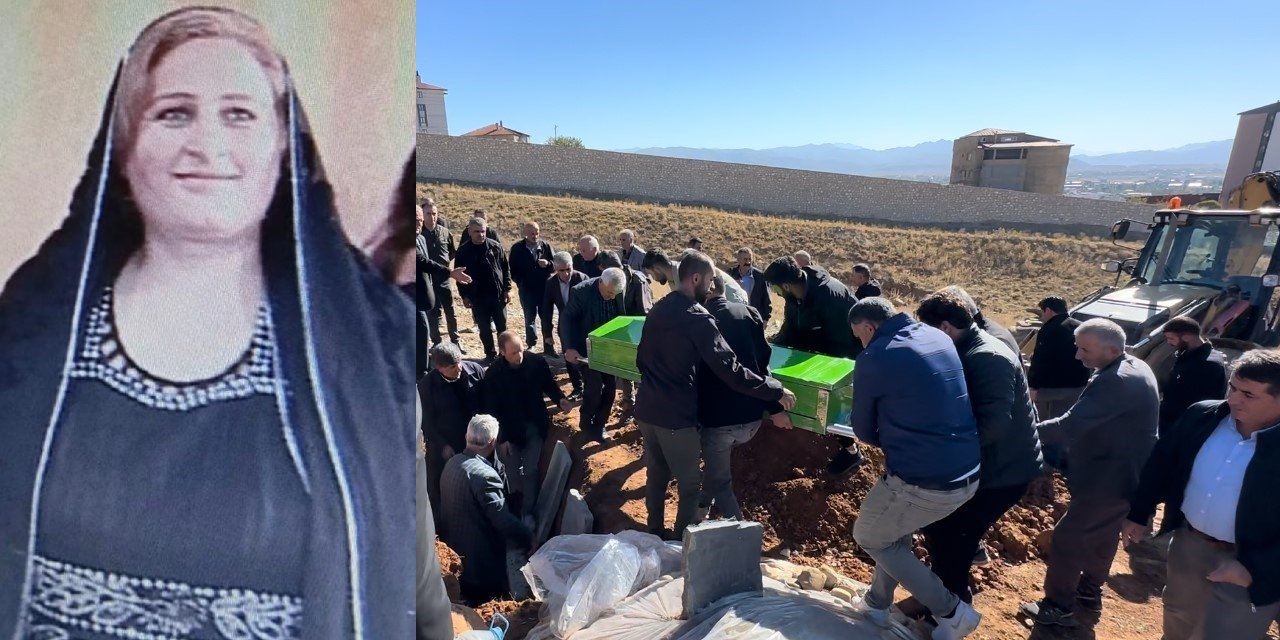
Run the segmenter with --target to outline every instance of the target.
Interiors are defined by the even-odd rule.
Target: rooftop
[[[1263,114],[1280,112],[1280,102],[1275,103],[1240,113],[1237,115],[1242,115]]]
[[[1053,140],[1040,140],[1036,141],[1001,143],[990,143],[981,145],[982,148],[996,149],[1005,148],[1042,147],[1069,147],[1074,145]]]
[[[969,137],[992,136],[1006,134],[1023,134],[1024,132],[991,128],[986,128],[971,133],[962,137]]]
[[[464,136],[478,137],[511,135],[528,137],[527,134],[505,127],[501,121],[485,126],[464,134]]]

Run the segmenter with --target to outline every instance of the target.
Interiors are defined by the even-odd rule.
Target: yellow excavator
[[[1280,346],[1276,288],[1280,283],[1280,256],[1277,252],[1277,240],[1280,236],[1280,172],[1249,174],[1239,188],[1232,190],[1220,208],[1182,207],[1179,197],[1171,199],[1169,208],[1156,211],[1151,221],[1119,220],[1111,228],[1112,242],[1137,253],[1134,257],[1102,263],[1102,270],[1116,274],[1116,282],[1087,296],[1069,312],[1076,319],[1108,318],[1120,325],[1127,332],[1129,352],[1147,362],[1162,380],[1172,367],[1172,350],[1166,345],[1160,329],[1172,316],[1187,315],[1199,320],[1213,344],[1231,359],[1252,348]],[[1024,354],[1034,351],[1037,323],[1026,323],[1019,330]],[[1145,225],[1148,234],[1141,248],[1121,244],[1134,224]]]

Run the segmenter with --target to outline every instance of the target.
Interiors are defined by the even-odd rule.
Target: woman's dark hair
[[[940,291],[929,295],[923,299],[916,312],[918,319],[922,322],[935,328],[939,327],[944,321],[961,330],[967,329],[974,325],[974,318],[964,301],[952,292]]]
[[[766,282],[772,285],[784,285],[800,283],[804,280],[803,271],[793,257],[785,256],[776,259],[768,265],[764,273]]]
[[[1275,396],[1280,396],[1280,350],[1272,349],[1256,349],[1246,352],[1237,359],[1232,366],[1232,375],[1244,379],[1266,384],[1268,394]]]

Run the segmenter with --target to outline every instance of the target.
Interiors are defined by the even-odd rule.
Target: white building
[[[448,135],[448,131],[445,101],[446,89],[421,82],[420,75],[416,74],[417,133],[422,133],[442,135]]]

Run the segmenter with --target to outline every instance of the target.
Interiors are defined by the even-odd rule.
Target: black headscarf
[[[299,545],[305,545],[302,638],[364,638],[375,640],[412,637],[414,608],[414,424],[411,304],[350,245],[336,217],[332,190],[324,176],[312,136],[286,71],[287,148],[279,180],[263,226],[262,249],[268,302],[276,333],[284,421],[297,441],[300,464],[310,491],[310,529],[299,533]],[[31,595],[32,559],[41,486],[67,388],[70,362],[84,340],[90,297],[112,281],[142,235],[121,169],[112,160],[113,107],[120,79],[118,69],[86,167],[63,223],[10,279],[0,294],[0,638],[20,638]]]

